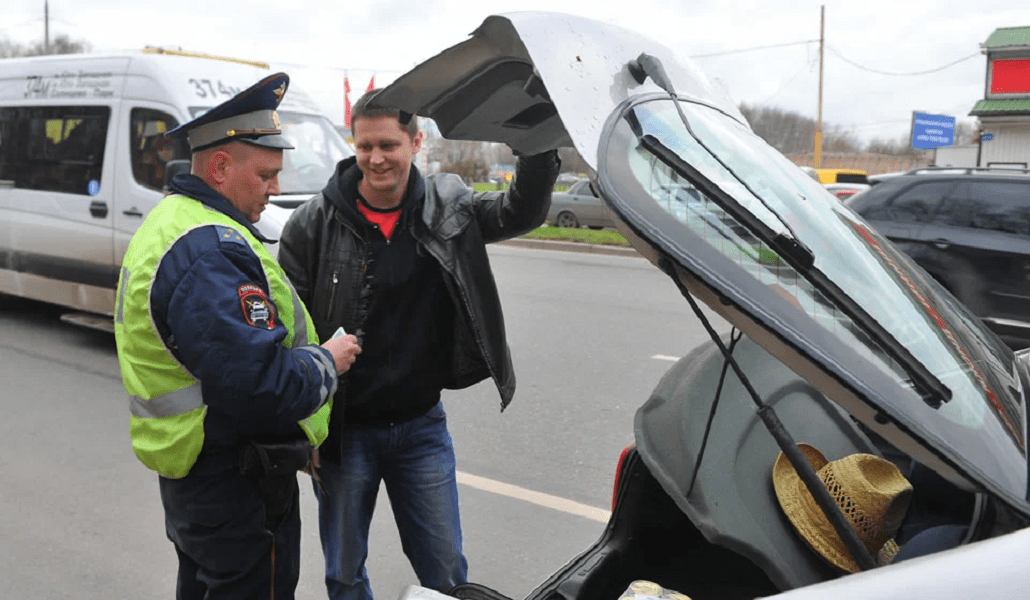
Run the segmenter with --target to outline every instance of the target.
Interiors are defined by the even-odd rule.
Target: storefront
[[[1030,162],[1030,26],[1001,28],[994,31],[982,45],[983,52],[988,56],[985,83],[985,97],[974,106],[969,115],[978,117],[981,131],[977,165],[983,167],[1029,168]]]

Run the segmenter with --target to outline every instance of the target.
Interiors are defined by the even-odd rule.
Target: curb
[[[496,243],[498,244],[526,248],[575,252],[597,254],[622,256],[643,258],[637,251],[629,247],[591,244],[575,242],[514,238]]]

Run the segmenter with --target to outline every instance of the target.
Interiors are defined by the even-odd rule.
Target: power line
[[[0,28],[0,32],[6,32],[10,31],[31,25],[36,25],[43,20],[40,18],[36,18],[16,25]]]
[[[769,49],[817,43],[820,40],[808,40],[806,41],[802,41],[755,47],[733,50],[722,52],[712,53],[693,55],[689,57],[693,59],[720,56]]]
[[[974,53],[942,66],[927,70],[912,72],[891,72],[872,69],[846,57],[839,50],[829,45],[825,46],[840,59],[862,70],[878,74],[890,76],[916,76],[938,72],[973,58],[980,56],[980,52]],[[818,43],[820,40],[808,40],[770,45],[753,47],[720,52],[692,55],[688,58],[695,59],[722,56],[762,50]]]
[[[840,52],[831,46],[828,46],[829,50],[839,58],[849,64],[865,71],[877,74],[889,76],[915,76],[928,74],[938,72],[980,55],[978,52],[962,58],[942,66],[927,70],[914,72],[892,72],[882,71],[866,67],[846,57]]]
[[[814,60],[808,60],[795,74],[788,79],[774,92],[766,97],[762,102],[767,103],[771,101],[774,98],[803,73],[807,70],[811,70],[814,65]]]

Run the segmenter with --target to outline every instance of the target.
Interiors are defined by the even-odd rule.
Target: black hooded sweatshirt
[[[413,226],[423,226],[417,211],[421,210],[424,184],[416,168],[412,168],[398,223],[389,239],[358,210],[357,203],[362,201],[357,188],[362,175],[355,163],[339,170],[322,191],[365,242],[366,268],[359,312],[364,319],[359,331],[362,352],[346,375],[344,427],[383,426],[406,421],[424,414],[437,403],[451,368],[454,307],[445,285],[440,265],[420,247],[410,232]]]

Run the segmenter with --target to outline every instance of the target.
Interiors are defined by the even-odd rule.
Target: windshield
[[[625,111],[614,127],[604,159],[605,177],[616,197],[611,200],[650,241],[658,240],[682,265],[740,296],[734,300],[758,313],[762,324],[809,351],[824,367],[853,379],[855,387],[905,422],[915,424],[921,434],[953,448],[983,473],[1025,499],[1027,472],[1022,398],[1011,355],[977,320],[910,261],[802,171],[733,118],[701,104],[680,103],[690,129],[684,123],[670,98],[642,102]]]
[[[273,203],[289,208],[295,207],[307,199],[287,199],[282,197],[291,195],[310,196],[321,191],[333,173],[338,162],[354,155],[353,150],[329,120],[322,115],[284,111],[278,111],[282,134],[295,149],[284,151],[283,170],[279,175],[280,197],[273,199]],[[208,109],[203,107],[192,107],[191,112],[194,118]]]
[[[285,138],[295,147],[284,152],[284,167],[279,176],[279,183],[282,195],[312,195],[321,191],[333,173],[337,162],[354,154],[351,148],[327,118],[318,115],[284,112],[280,112],[281,127]]]

